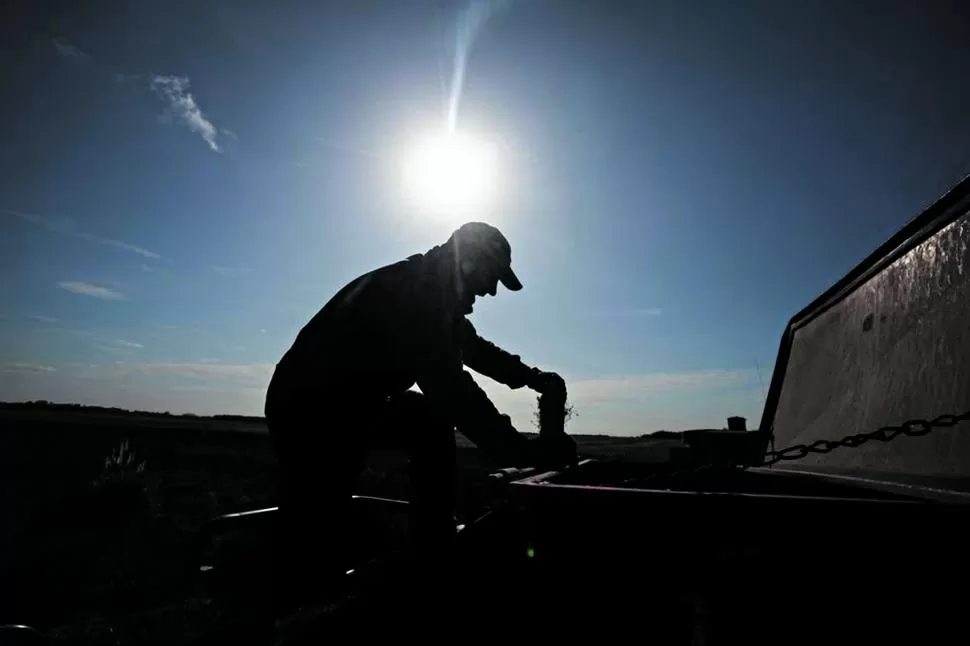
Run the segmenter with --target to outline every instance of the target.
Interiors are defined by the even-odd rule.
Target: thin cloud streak
[[[2,362],[0,365],[0,371],[9,372],[47,373],[56,371],[56,367],[44,365],[22,362]]]
[[[228,278],[237,277],[249,273],[249,270],[245,268],[234,268],[216,265],[212,265],[211,269],[222,276]]]
[[[630,316],[639,317],[645,316],[646,317],[661,316],[663,312],[662,308],[656,307],[649,307],[647,308],[643,308],[633,309],[626,312],[626,315]]]
[[[151,89],[162,99],[167,102],[170,111],[169,116],[174,116],[192,131],[200,134],[214,152],[222,152],[217,140],[219,132],[212,122],[205,117],[195,99],[189,90],[190,84],[187,77],[165,76],[156,75],[152,78]],[[231,136],[235,138],[234,132]]]
[[[77,234],[80,238],[96,243],[114,247],[136,253],[152,259],[157,259],[161,257],[156,253],[135,245],[121,241],[116,240],[85,233]]]
[[[597,403],[638,398],[650,393],[678,391],[700,391],[724,387],[756,385],[757,379],[755,370],[704,370],[706,371],[649,373],[629,375],[607,376],[591,379],[583,379],[568,382],[569,393],[571,398],[589,403]]]
[[[84,232],[74,231],[68,222],[54,219],[40,215],[16,210],[3,208],[0,211],[6,214],[47,229],[51,231],[67,235],[98,244],[104,245],[131,252],[153,259],[160,259],[161,257],[158,253],[133,244]]]
[[[323,147],[339,152],[353,155],[368,159],[375,159],[379,160],[384,157],[380,152],[362,147],[356,146],[332,139],[321,137],[315,137],[314,140]],[[304,167],[308,164],[304,163]]]
[[[62,38],[53,38],[51,42],[58,54],[64,58],[75,60],[85,60],[90,58],[87,54],[74,45]]]
[[[145,375],[170,375],[200,379],[225,380],[263,384],[267,383],[276,365],[269,363],[229,364],[210,362],[158,362],[156,363],[118,363],[112,366],[105,366],[104,371],[110,375],[120,376]]]
[[[661,307],[640,307],[638,308],[608,310],[595,310],[591,313],[594,316],[605,318],[646,318],[663,316],[664,311]]]
[[[94,331],[88,330],[83,330],[59,327],[51,329],[85,339],[90,343],[93,348],[106,352],[126,354],[130,350],[139,350],[145,347],[142,343],[128,340],[101,335]]]
[[[64,281],[57,283],[58,287],[67,291],[104,300],[124,300],[124,295],[108,288],[80,281]]]

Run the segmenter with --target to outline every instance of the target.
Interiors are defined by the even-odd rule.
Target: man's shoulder
[[[415,254],[404,259],[378,267],[358,276],[343,286],[322,309],[336,313],[341,312],[352,317],[362,314],[367,317],[380,316],[402,323],[413,320],[418,327],[439,327],[430,318],[439,319],[445,304],[440,282],[424,262],[424,254]]]
[[[427,296],[428,292],[427,272],[422,262],[422,256],[418,254],[396,262],[385,265],[374,270],[368,274],[374,288],[384,294],[384,296],[403,303],[420,300]]]
[[[392,289],[414,281],[418,274],[418,268],[415,263],[415,255],[405,259],[379,266],[359,275],[345,283],[334,295],[331,300],[335,302],[342,301],[349,293],[358,296],[377,291]]]

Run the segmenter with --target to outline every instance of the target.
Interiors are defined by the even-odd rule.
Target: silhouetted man
[[[317,561],[320,577],[328,576],[326,560],[338,559],[344,551],[352,489],[370,447],[395,443],[409,451],[412,498],[412,532],[420,549],[436,551],[454,537],[455,427],[501,466],[521,466],[575,459],[575,446],[568,437],[528,440],[514,429],[508,416],[500,414],[462,366],[466,366],[515,389],[525,386],[540,392],[559,392],[565,401],[565,385],[558,375],[534,368],[482,338],[467,319],[478,296],[495,295],[499,284],[515,292],[523,287],[511,267],[511,246],[498,229],[483,223],[468,223],[458,228],[444,244],[365,274],[348,283],[309,321],[277,365],[267,393],[265,415],[277,449],[281,476],[281,508],[291,549]],[[416,383],[421,392],[410,390]]]

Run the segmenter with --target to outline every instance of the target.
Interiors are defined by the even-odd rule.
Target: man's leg
[[[387,414],[383,419],[382,435],[392,443],[403,447],[408,452],[411,493],[410,533],[417,555],[423,559],[441,560],[451,554],[455,537],[455,523],[456,451],[454,427],[437,415],[422,393],[408,391],[392,398],[388,403]]]
[[[315,411],[288,411],[279,417],[267,418],[267,424],[274,441],[278,460],[280,517],[278,553],[281,566],[281,583],[289,592],[285,595],[298,603],[329,592],[341,581],[350,543],[352,500],[354,482],[363,464],[364,450],[350,429],[331,426],[331,419],[321,419],[320,412],[328,410],[315,405]],[[285,606],[289,600],[280,599]]]

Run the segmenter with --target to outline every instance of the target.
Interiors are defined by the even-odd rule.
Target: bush
[[[146,461],[136,461],[136,455],[130,448],[130,443],[127,439],[122,441],[118,448],[105,457],[103,471],[92,481],[88,512],[105,520],[109,519],[120,520],[136,509],[143,509],[149,506],[149,502],[145,475]]]
[[[130,440],[124,439],[116,451],[112,451],[104,460],[104,468],[100,475],[91,483],[95,489],[103,488],[112,484],[134,479],[142,479],[139,475],[144,473],[146,465],[145,460],[135,465],[136,454],[130,450]]]

